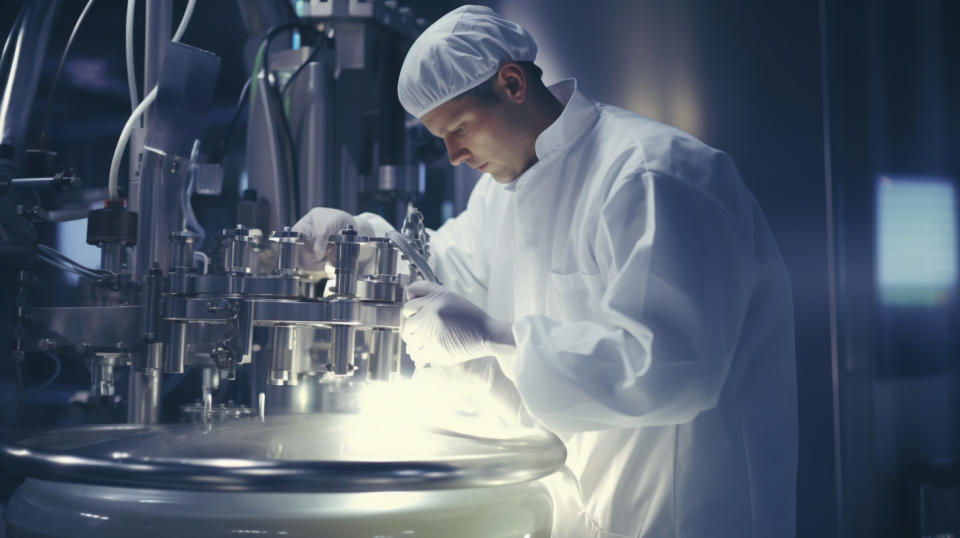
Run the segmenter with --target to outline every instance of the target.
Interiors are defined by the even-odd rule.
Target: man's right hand
[[[371,236],[375,233],[369,224],[358,221],[355,217],[344,211],[331,208],[319,207],[312,209],[294,225],[292,229],[305,235],[305,242],[301,252],[301,266],[307,270],[321,270],[325,261],[334,262],[335,252],[329,245],[329,237],[338,233],[349,226],[353,226],[360,235]]]

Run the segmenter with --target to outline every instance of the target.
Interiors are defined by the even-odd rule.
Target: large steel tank
[[[495,538],[550,537],[554,518],[552,497],[540,480],[560,468],[566,455],[562,442],[550,432],[509,424],[478,414],[456,412],[423,417],[380,412],[257,417],[215,424],[81,426],[25,433],[0,445],[0,464],[28,478],[6,506],[7,537],[187,537],[283,536],[288,537],[424,537]]]

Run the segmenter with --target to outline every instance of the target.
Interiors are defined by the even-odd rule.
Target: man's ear
[[[515,62],[507,62],[500,67],[497,75],[495,87],[501,99],[511,103],[520,104],[524,102],[526,98],[526,72]]]

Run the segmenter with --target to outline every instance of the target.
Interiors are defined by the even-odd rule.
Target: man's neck
[[[564,105],[545,87],[538,88],[538,94],[535,102],[534,117],[537,129],[537,136],[558,120],[564,109]]]

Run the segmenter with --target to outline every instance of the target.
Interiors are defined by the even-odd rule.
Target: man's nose
[[[467,160],[471,155],[470,151],[466,147],[454,144],[448,141],[445,141],[449,159],[452,165],[456,166]]]

